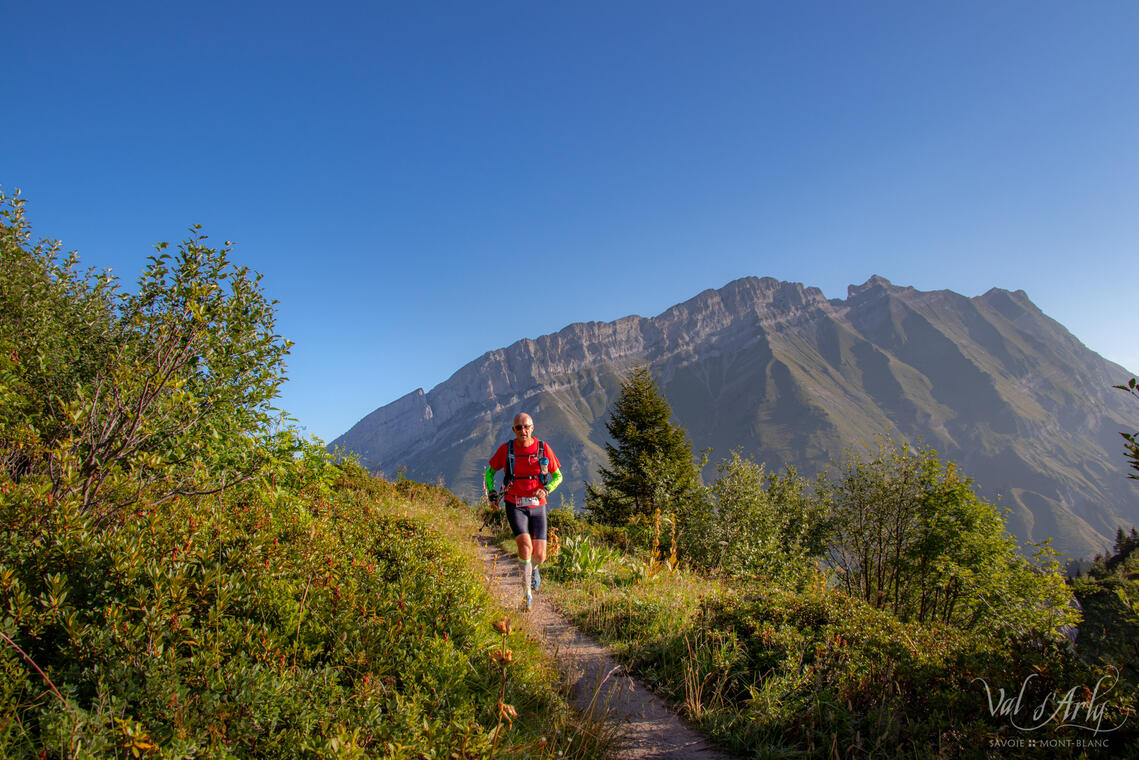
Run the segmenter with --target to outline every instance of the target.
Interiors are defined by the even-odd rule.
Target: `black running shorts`
[[[515,538],[521,534],[529,534],[533,540],[547,540],[547,509],[545,505],[530,507],[520,507],[510,501],[505,501],[506,515]]]

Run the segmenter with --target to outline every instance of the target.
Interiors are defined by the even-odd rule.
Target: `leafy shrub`
[[[744,580],[750,579],[796,587],[802,584],[814,570],[816,558],[822,554],[825,504],[809,493],[806,484],[792,468],[783,476],[766,472],[764,467],[733,452],[730,459],[718,465],[719,476],[680,516],[683,561],[704,572],[716,571]]]
[[[59,241],[32,242],[30,228],[24,216],[25,201],[17,193],[13,198],[0,191],[0,423],[5,437],[0,440],[0,465],[14,477],[43,466],[50,444],[63,438],[69,422],[63,417],[63,406],[74,397],[76,390],[106,370],[119,332],[113,308],[115,280],[108,273],[80,272],[78,256],[74,252],[64,255]]]
[[[1128,431],[1124,431],[1119,434],[1125,439],[1124,454],[1129,463],[1129,467],[1135,472],[1128,473],[1128,478],[1139,479],[1139,433]],[[1131,377],[1126,385],[1116,385],[1112,387],[1125,391],[1135,398],[1139,398],[1139,380]]]
[[[551,579],[569,581],[594,577],[609,572],[609,566],[619,561],[620,555],[616,550],[596,544],[585,535],[567,537],[561,540],[559,551],[544,567]]]
[[[1057,558],[1046,546],[1038,547],[1032,563],[1019,552],[998,510],[977,497],[970,480],[962,476],[952,463],[943,464],[932,450],[909,451],[902,443],[882,441],[862,454],[850,453],[828,485],[830,544],[828,559],[845,591],[878,608],[889,609],[896,617],[929,622],[940,621],[974,629],[1000,628],[1016,634],[1052,635],[1054,630],[1075,620]]]
[[[636,547],[630,537],[630,532],[627,527],[609,526],[590,523],[588,533],[593,539],[606,544],[620,551],[628,551]]]
[[[551,508],[547,514],[549,528],[557,529],[562,536],[572,536],[587,529],[585,521],[578,517],[572,507]]]
[[[530,755],[541,736],[571,719],[533,645],[521,644],[508,684],[488,655],[494,609],[469,558],[408,512],[417,500],[432,514],[463,520],[462,503],[438,486],[373,480],[352,460],[334,463],[317,443],[278,428],[273,401],[288,343],[273,333],[273,305],[260,294],[256,277],[228,262],[228,248],[210,249],[197,228],[176,257],[154,256],[135,294],[119,295],[110,277],[78,274],[76,256],[60,258],[58,244],[31,245],[20,202],[0,197],[0,401],[0,715],[0,757],[383,757]],[[508,745],[498,731],[502,698],[516,711]]]
[[[1084,658],[1091,662],[1119,668],[1126,680],[1133,686],[1139,684],[1139,584],[1139,533],[1133,528],[1128,536],[1119,528],[1114,548],[1107,556],[1096,556],[1087,575],[1074,578],[1070,581],[1070,586],[1081,607],[1083,617],[1076,642],[1076,648]]]
[[[4,287],[0,300],[0,374],[7,412],[1,419],[0,460],[10,478],[41,477],[53,500],[76,499],[106,525],[135,503],[217,492],[258,476],[293,440],[272,434],[280,416],[272,403],[284,378],[284,359],[290,344],[275,333],[275,307],[259,289],[259,276],[229,262],[230,247],[211,248],[197,225],[174,257],[160,244],[133,293],[121,293],[111,275],[79,275],[77,255],[61,256],[59,243],[32,244],[21,201],[0,195],[0,257]]]

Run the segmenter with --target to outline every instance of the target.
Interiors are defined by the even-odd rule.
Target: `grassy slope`
[[[484,588],[469,539],[475,528],[467,508],[443,490],[408,482],[393,484],[371,479],[360,470],[317,467],[316,475],[299,466],[285,485],[143,508],[118,528],[100,529],[64,504],[55,509],[49,530],[27,506],[28,488],[4,488],[0,511],[0,628],[13,643],[0,643],[0,757],[454,757],[551,757],[587,739],[559,691],[556,673],[536,646],[513,634],[506,644],[513,650],[504,699],[518,714],[496,739],[503,671],[488,656],[502,641],[490,624],[506,613],[495,608]]]

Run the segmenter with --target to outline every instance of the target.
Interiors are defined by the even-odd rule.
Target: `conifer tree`
[[[609,466],[600,468],[601,488],[587,485],[586,509],[593,519],[604,524],[621,525],[636,515],[652,516],[658,508],[665,513],[675,513],[693,496],[698,485],[698,478],[690,444],[683,428],[670,424],[671,408],[661,394],[647,367],[640,364],[632,369],[622,384],[620,395],[613,408],[606,427],[613,442],[606,445]]]

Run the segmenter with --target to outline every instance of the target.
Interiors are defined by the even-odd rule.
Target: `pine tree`
[[[613,442],[606,445],[609,466],[600,468],[601,488],[587,485],[586,510],[596,522],[620,526],[636,515],[652,516],[658,508],[664,513],[676,513],[694,493],[698,485],[698,476],[689,441],[683,428],[670,424],[671,408],[662,396],[647,367],[640,365],[632,369],[622,384],[621,393],[611,413],[606,427]]]

